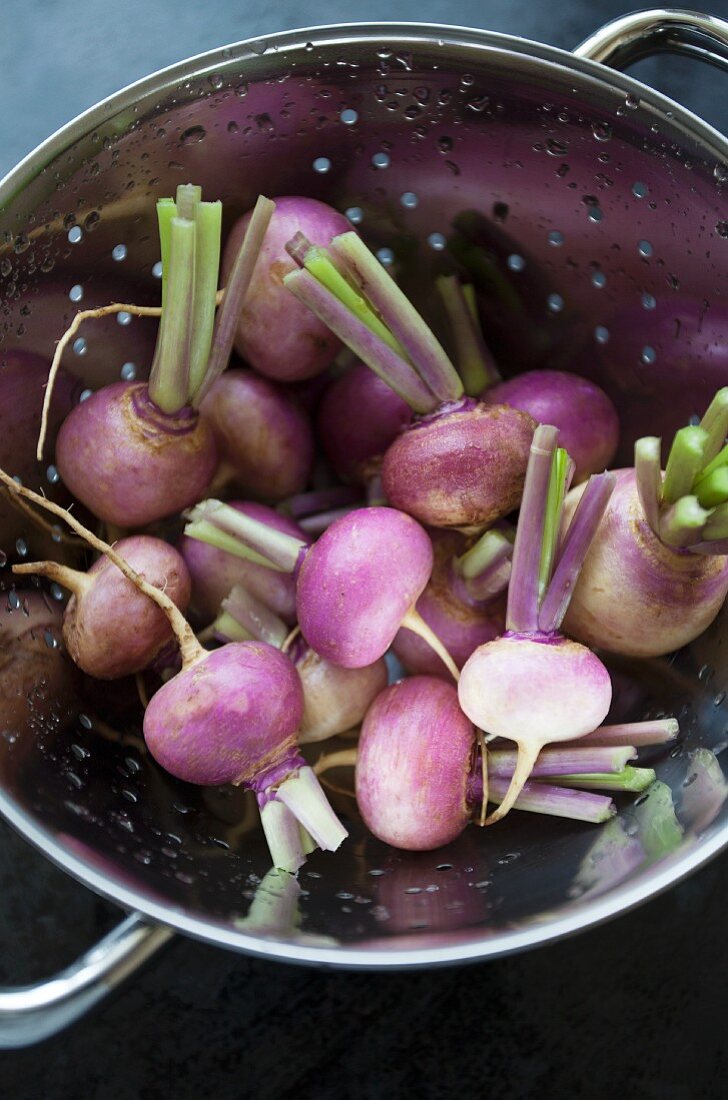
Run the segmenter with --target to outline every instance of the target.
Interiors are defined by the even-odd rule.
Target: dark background
[[[408,974],[339,973],[295,968],[249,959],[179,938],[89,1019],[33,1050],[0,1054],[0,1095],[22,1100],[201,1098],[465,1097],[511,1098],[632,1097],[689,1100],[724,1096],[728,1060],[724,1043],[726,1001],[725,914],[728,908],[726,857],[633,914],[562,944],[490,964]],[[121,86],[188,55],[251,36],[312,24],[389,19],[457,23],[517,34],[569,49],[598,26],[633,7],[613,0],[563,0],[557,5],[521,0],[463,0],[457,7],[443,0],[322,0],[312,8],[296,0],[252,3],[248,0],[71,0],[0,0],[0,176],[59,125]],[[17,983],[45,976],[66,963],[115,922],[116,910],[53,868],[0,823],[0,982]],[[640,64],[633,73],[682,102],[728,133],[728,75],[679,59],[664,57]],[[727,0],[712,3],[712,13],[728,17]]]

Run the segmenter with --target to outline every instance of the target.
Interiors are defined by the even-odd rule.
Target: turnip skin
[[[384,454],[381,477],[385,495],[392,506],[406,512],[425,524],[438,527],[484,527],[514,510],[520,501],[535,423],[529,415],[504,405],[477,405],[469,398],[412,423],[411,429],[401,433]]]
[[[105,557],[100,557],[85,574],[91,582],[71,597],[64,613],[63,638],[70,656],[87,674],[99,679],[115,679],[146,669],[172,641],[173,633],[164,613],[142,593]],[[118,541],[115,548],[139,574],[156,587],[163,589],[184,614],[188,605],[191,591],[191,578],[182,557],[170,544],[149,536],[133,536]]]
[[[304,380],[318,375],[330,365],[341,347],[340,341],[284,288],[282,279],[297,266],[285,250],[285,245],[296,232],[303,231],[315,244],[327,246],[333,237],[352,228],[345,217],[323,202],[297,196],[284,196],[275,198],[276,208],[267,230],[238,324],[235,345],[238,354],[259,373],[269,378],[290,382]],[[233,258],[239,249],[250,218],[249,212],[234,225],[228,237],[222,260],[222,278],[224,283]]]
[[[200,785],[242,784],[260,792],[295,768],[298,755],[296,735],[303,713],[303,693],[299,677],[289,659],[274,647],[261,642],[230,643],[206,655],[203,659],[187,667],[160,688],[151,699],[144,716],[144,737],[155,760],[175,777]]]
[[[457,690],[451,685],[435,677],[412,677],[386,688],[369,710],[362,726],[356,770],[356,795],[358,805],[367,826],[379,839],[396,847],[416,851],[432,850],[451,842],[464,830],[470,819],[468,800],[468,778],[475,741],[475,730],[458,705]]]
[[[429,579],[433,563],[432,545],[424,529],[409,516],[390,508],[363,508],[334,522],[303,557],[297,577],[298,618],[304,637],[321,656],[346,668],[354,668],[372,664],[386,652],[406,615],[413,607]]]
[[[248,370],[233,368],[224,372],[201,403],[200,414],[212,428],[221,462],[215,482],[217,487],[222,484],[254,499],[277,502],[302,491],[308,483],[314,458],[314,442],[310,422],[305,413],[294,404],[282,388]]]
[[[150,401],[146,384],[118,382],[98,391],[73,409],[60,428],[56,450],[56,464],[62,479],[71,492],[101,520],[126,528],[140,527],[188,507],[204,496],[217,466],[217,453],[212,429],[189,407],[172,416],[163,413]]]
[[[609,467],[619,445],[619,420],[613,404],[604,391],[592,382],[577,375],[561,371],[534,370],[487,388],[479,399],[488,404],[505,404],[529,414],[536,422],[555,425],[560,431],[560,444],[569,454],[576,466],[574,477],[575,483]]]
[[[364,485],[376,471],[386,450],[411,419],[411,408],[390,387],[363,363],[357,362],[345,374],[331,382],[320,403],[317,415],[317,432],[325,453],[333,469],[345,480]]]
[[[583,643],[627,656],[645,658],[665,655],[687,644],[702,633],[716,617],[728,592],[728,557],[721,555],[701,555],[665,546],[650,529],[639,502],[633,469],[616,470],[616,488],[601,525],[585,559],[564,623],[565,632]],[[581,486],[566,495],[565,516],[569,522],[581,494]]]

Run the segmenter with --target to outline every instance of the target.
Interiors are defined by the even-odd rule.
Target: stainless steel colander
[[[648,12],[618,20],[572,54],[512,37],[449,27],[387,24],[334,27],[289,33],[221,49],[157,73],[93,108],[44,143],[0,183],[0,356],[15,346],[49,355],[60,332],[78,306],[114,300],[158,301],[155,200],[190,178],[224,203],[229,219],[251,206],[258,193],[318,196],[345,212],[428,313],[433,274],[465,265],[477,288],[491,345],[507,373],[546,364],[591,375],[612,395],[622,415],[625,460],[638,433],[669,432],[703,409],[715,388],[728,380],[728,141],[678,105],[613,69],[661,48],[682,51],[728,68],[728,23],[684,12]],[[495,830],[470,830],[450,848],[419,856],[388,850],[356,824],[340,853],[313,855],[300,876],[300,894],[270,882],[264,843],[247,827],[244,796],[191,789],[158,770],[135,745],[139,724],[109,689],[101,699],[80,694],[69,708],[32,716],[0,745],[0,812],[52,860],[133,914],[88,955],[49,984],[0,994],[0,1044],[30,1043],[80,1014],[177,930],[231,948],[274,958],[331,966],[403,967],[482,959],[554,940],[630,908],[695,869],[728,844],[728,815],[721,766],[728,722],[728,665],[722,616],[706,635],[674,660],[613,664],[617,714],[624,720],[675,712],[684,732],[678,748],[654,753],[660,796],[637,807],[627,800],[610,831],[515,814]],[[68,366],[90,387],[148,370],[155,330],[123,315],[90,325],[68,355]]]

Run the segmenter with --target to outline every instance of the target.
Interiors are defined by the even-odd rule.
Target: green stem
[[[577,789],[591,789],[630,792],[641,792],[645,790],[655,781],[656,775],[655,770],[648,768],[643,768],[627,765],[619,772],[607,773],[567,774],[549,777],[549,782],[562,786]]]
[[[243,543],[233,535],[226,532],[205,519],[201,519],[186,523],[184,533],[190,537],[233,555],[274,570],[277,568],[271,561]]]
[[[219,636],[230,642],[237,642],[251,640],[255,640],[255,635],[242,626],[233,615],[226,611],[222,611],[213,622],[208,629],[212,637]],[[198,633],[198,639],[202,641],[208,639],[203,639]]]
[[[694,484],[694,490],[697,490],[707,478],[711,476],[716,470],[728,465],[728,445],[726,445],[703,469]]]
[[[201,201],[202,190],[200,186],[192,184],[180,184],[177,188],[175,201],[179,217],[189,220],[195,220],[197,209]]]
[[[707,438],[704,449],[704,462],[712,461],[724,445],[728,431],[728,387],[722,387],[715,395],[701,421],[700,426],[707,434]]]
[[[692,496],[683,496],[661,516],[659,532],[659,537],[666,545],[678,548],[685,547],[700,541],[705,537],[702,533],[710,513],[701,507],[696,497]]]
[[[173,218],[177,217],[177,206],[171,198],[163,198],[157,201],[157,213],[160,243],[160,257],[162,265],[162,287],[161,302],[163,311],[166,304],[169,268],[169,258],[171,234],[171,223]]]
[[[643,437],[635,442],[635,478],[640,502],[648,524],[654,533],[658,535],[660,519],[660,502],[662,490],[662,481],[660,447],[660,439],[656,437]]]
[[[708,434],[702,427],[683,427],[675,435],[668,459],[662,490],[662,502],[674,505],[680,498],[691,494],[693,485],[703,466],[705,449],[709,439]]]
[[[193,299],[192,304],[188,398],[192,399],[203,381],[211,350],[216,308],[216,299],[220,258],[222,217],[222,204],[218,202],[200,202],[196,208],[196,246]]]
[[[568,483],[573,476],[574,465],[565,449],[560,447],[555,452],[552,461],[547,497],[538,581],[539,601],[543,599],[551,578],[561,528],[563,505]]]
[[[728,503],[716,506],[706,521],[703,529],[702,538],[707,541],[711,541],[728,538]]]
[[[465,579],[471,579],[479,577],[483,572],[512,554],[514,532],[510,532],[510,537],[499,529],[489,529],[466,552],[459,557],[454,559],[456,571]]]
[[[188,514],[190,521],[185,528],[185,533],[193,537],[200,538],[199,525],[207,523],[220,532],[231,537],[240,548],[232,551],[245,558],[249,555],[241,551],[243,547],[259,556],[259,563],[277,571],[292,573],[296,570],[302,550],[307,549],[307,543],[250,517],[229,505],[213,499],[208,499],[195,506]],[[206,536],[200,541],[210,541]]]
[[[302,233],[297,233],[289,244],[288,250],[292,257],[335,296],[347,309],[399,355],[406,357],[399,343],[359,291],[353,287],[335,265],[325,249],[311,244]]]
[[[467,299],[464,288],[455,275],[437,277],[436,284],[448,317],[455,346],[457,367],[466,393],[470,396],[480,396],[486,388],[500,380],[500,375],[484,341],[477,314],[472,310],[475,303],[473,288],[469,286],[472,295]]]
[[[700,504],[706,509],[713,508],[728,501],[728,466],[720,466],[707,477],[700,478],[694,492]]]
[[[150,399],[164,412],[172,414],[186,406],[188,393],[191,307],[193,294],[196,234],[195,222],[176,217],[171,220],[168,270],[167,301],[162,313],[153,362],[148,386]]]

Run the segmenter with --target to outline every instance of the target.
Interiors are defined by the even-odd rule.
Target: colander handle
[[[151,924],[137,912],[121,922],[92,948],[68,967],[51,978],[35,984],[14,988],[0,988],[0,1050],[29,1046],[58,1032],[83,1015],[115,988],[169,940],[173,932],[163,926]]]
[[[717,17],[682,9],[654,9],[629,14],[611,21],[591,35],[573,51],[577,56],[597,61],[621,71],[637,61],[660,52],[680,53],[728,70],[728,22]]]

